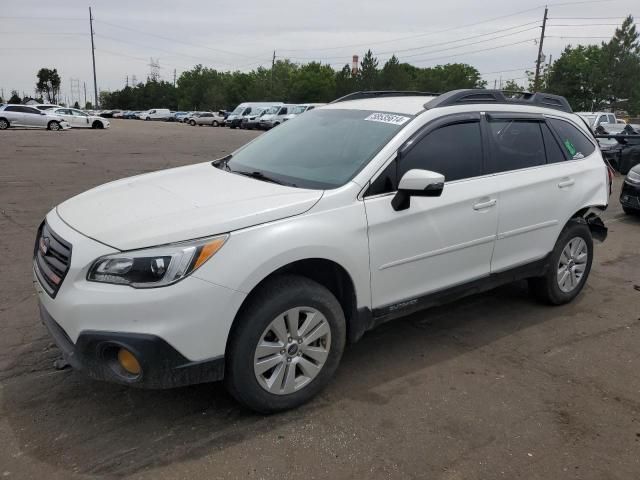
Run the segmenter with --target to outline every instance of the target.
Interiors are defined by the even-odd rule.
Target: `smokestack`
[[[359,67],[359,56],[357,55],[353,55],[352,60],[352,75],[356,75],[358,71]]]

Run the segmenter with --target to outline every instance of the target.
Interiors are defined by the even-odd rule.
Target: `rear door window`
[[[545,148],[540,126],[541,122],[536,120],[504,119],[496,119],[488,121],[489,130],[492,143],[488,164],[488,173],[497,173],[533,167],[546,164]]]
[[[577,128],[567,121],[553,118],[549,118],[548,121],[561,140],[562,147],[565,151],[569,159],[577,160],[591,155],[595,150],[594,144]]]

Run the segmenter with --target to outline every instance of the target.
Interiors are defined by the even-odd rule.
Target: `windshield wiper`
[[[245,171],[228,169],[233,173],[235,173],[249,177],[260,180],[281,185],[288,185],[288,184],[266,175],[262,172],[258,171]]]

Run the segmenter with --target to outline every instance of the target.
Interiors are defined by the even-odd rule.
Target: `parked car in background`
[[[262,116],[266,114],[269,109],[261,107],[256,110],[255,115],[253,114],[243,117],[240,128],[245,129],[251,130],[259,128],[259,123]]]
[[[189,112],[181,118],[182,123],[190,123],[190,120],[206,112],[198,111],[193,111]]]
[[[110,122],[106,119],[98,116],[90,115],[81,110],[72,108],[57,108],[59,109],[50,110],[64,119],[74,128],[85,128],[102,129],[110,127]]]
[[[113,118],[113,115],[118,113],[122,111],[119,110],[103,110],[100,114],[99,116],[103,118]]]
[[[226,125],[233,129],[240,127],[242,123],[243,118],[247,117],[264,108],[269,108],[278,105],[283,105],[283,102],[246,102],[239,105],[230,113],[226,119]]]
[[[594,240],[605,240],[608,231],[596,214],[608,206],[608,172],[594,138],[563,97],[537,93],[513,100],[494,90],[459,90],[437,96],[359,91],[299,117],[220,159],[115,181],[75,196],[52,209],[38,229],[33,257],[33,282],[40,305],[40,316],[69,363],[94,378],[137,387],[164,388],[223,379],[231,395],[244,405],[263,414],[297,407],[317,395],[337,371],[345,346],[382,322],[518,280],[528,280],[532,295],[549,306],[573,302],[586,285],[595,253]]]
[[[112,118],[123,118],[124,112],[122,111],[117,111],[113,113]]]
[[[5,104],[0,107],[0,130],[4,130],[11,127],[45,128],[53,131],[64,130],[71,128],[70,124],[62,117],[49,110],[43,111],[30,106],[15,104]]]
[[[283,121],[289,120],[307,111],[313,110],[315,108],[325,105],[327,105],[323,103],[308,103],[304,104],[295,105],[291,110],[290,108],[289,114],[284,117]]]
[[[171,114],[169,109],[151,109],[140,113],[139,118],[146,121],[155,120],[164,121],[168,120]]]
[[[274,106],[269,109],[266,114],[261,116],[259,124],[260,128],[264,130],[268,130],[277,126],[283,123],[288,115],[297,105],[291,104],[284,104],[282,105]]]
[[[599,126],[604,124],[608,124],[610,125],[619,123],[614,113],[608,112],[576,112],[583,119],[584,119],[592,130],[594,130]]]
[[[209,112],[205,112],[199,116],[192,119],[190,122],[191,125],[197,125],[201,126],[206,125],[217,127],[224,124],[224,117],[218,113]]]
[[[620,199],[624,212],[628,214],[636,214],[640,213],[640,163],[632,167],[627,174],[623,184]]]
[[[189,112],[181,111],[176,111],[178,112],[173,112],[168,121],[179,122],[181,118],[187,114]]]

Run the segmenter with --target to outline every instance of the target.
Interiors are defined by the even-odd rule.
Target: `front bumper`
[[[625,181],[622,188],[620,199],[620,202],[624,207],[640,210],[640,186],[635,186],[630,184]]]
[[[145,339],[143,345],[152,344],[163,354],[156,357],[144,354],[148,369],[163,371],[163,381],[155,373],[137,385],[153,387],[199,382],[208,377],[203,374],[190,373],[186,378],[170,369],[186,370],[186,365],[206,364],[225,355],[227,338],[233,321],[247,294],[202,279],[192,275],[170,286],[157,288],[137,289],[122,285],[103,284],[86,280],[88,270],[96,258],[118,251],[83,235],[69,227],[54,210],[47,215],[47,225],[56,236],[66,241],[72,249],[69,268],[54,298],[43,287],[35,271],[33,282],[43,309],[64,334],[67,342],[60,341],[61,336],[52,334],[61,348],[70,343],[76,351],[91,339],[112,339],[129,342],[133,339]],[[114,379],[89,361],[91,375],[97,378]],[[80,358],[95,358],[95,352],[82,354]],[[138,348],[144,353],[146,349],[135,344],[131,348]],[[166,355],[176,360],[166,364]]]
[[[62,352],[64,357],[73,368],[83,372],[94,379],[124,384],[142,388],[162,389],[221,380],[224,375],[224,356],[197,362],[189,361],[167,342],[156,335],[139,334],[122,332],[88,331],[81,332],[75,344],[40,303],[40,318]],[[119,348],[125,348],[135,356],[141,367],[141,373],[135,376],[128,374],[120,368],[114,356]]]

